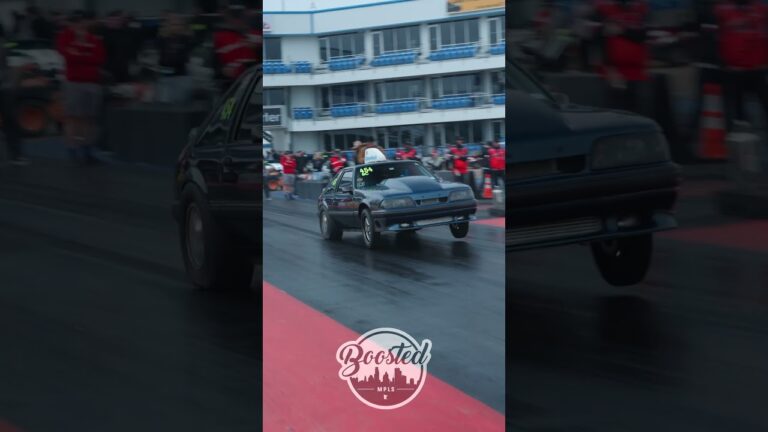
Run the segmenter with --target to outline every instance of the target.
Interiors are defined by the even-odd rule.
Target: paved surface
[[[599,277],[587,248],[579,246],[515,253],[507,256],[507,322],[508,424],[517,430],[536,431],[568,430],[589,431],[724,431],[767,431],[768,379],[768,221],[752,221],[720,217],[715,211],[714,194],[726,185],[714,171],[698,168],[685,170],[692,175],[685,185],[678,210],[682,228],[657,237],[655,261],[645,284],[620,290],[606,285]]]
[[[172,177],[171,171],[123,166],[75,167],[60,161],[35,160],[26,168],[0,166],[0,368],[0,431],[225,431],[253,431],[259,429],[261,324],[259,319],[260,299],[256,291],[226,294],[198,291],[187,284],[183,273],[175,227],[169,211]]]
[[[429,364],[430,376],[458,390],[462,399],[469,397],[492,409],[491,418],[499,418],[497,430],[502,430],[501,416],[504,412],[504,270],[503,227],[472,223],[467,239],[459,241],[452,237],[447,227],[428,228],[417,233],[415,241],[399,240],[396,236],[385,235],[386,242],[380,250],[367,251],[358,232],[346,232],[340,243],[324,241],[319,234],[315,203],[305,200],[289,201],[276,197],[264,205],[264,278],[266,282],[358,335],[378,327],[395,327],[407,332],[419,340],[427,338],[433,342],[432,359]],[[294,370],[300,376],[328,376],[328,386],[342,386],[351,409],[360,404],[337,376],[338,366],[332,362],[326,367],[320,367],[322,360],[308,354],[316,352],[296,340],[282,342],[288,352],[283,354],[287,362],[297,356],[305,356],[306,369]],[[456,399],[451,395],[425,391],[416,398],[461,412],[463,405],[450,405]],[[290,317],[311,332],[318,330],[307,315]],[[450,430],[476,430],[472,420],[452,422]],[[267,377],[280,363],[268,363],[265,353],[265,399],[269,399]],[[334,346],[328,345],[326,357],[332,360],[339,345],[347,340],[340,332]],[[329,396],[327,400],[316,400],[318,409],[336,407],[340,411],[342,406]],[[384,421],[387,417],[369,409],[370,418]],[[297,418],[286,423],[294,427],[302,422]],[[284,402],[300,403],[297,399],[285,397]],[[302,406],[293,406],[293,410],[302,410]],[[326,424],[319,422],[315,426],[321,428]],[[429,409],[423,413],[429,419]],[[265,302],[265,311],[271,307]]]

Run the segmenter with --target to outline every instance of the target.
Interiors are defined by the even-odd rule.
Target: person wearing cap
[[[214,48],[217,61],[219,74],[227,87],[239,77],[251,64],[255,64],[257,60],[256,45],[248,36],[249,27],[244,13],[245,9],[241,6],[230,6],[226,11],[227,23],[214,32]]]
[[[56,42],[56,47],[65,60],[65,72],[66,80],[63,91],[65,122],[65,130],[67,137],[70,157],[74,160],[82,159],[86,164],[98,161],[93,157],[91,149],[96,137],[96,118],[101,114],[102,98],[102,68],[105,63],[106,55],[102,39],[91,32],[90,27],[93,15],[77,11],[73,14],[69,21],[69,25],[58,34]]]

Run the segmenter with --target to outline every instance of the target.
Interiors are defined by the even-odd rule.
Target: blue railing
[[[376,113],[380,114],[391,113],[414,112],[419,110],[419,102],[414,99],[404,99],[402,100],[389,101],[377,104],[375,109]]]
[[[293,69],[295,73],[312,73],[312,66],[310,62],[308,61],[297,61],[293,62]]]
[[[506,53],[506,45],[504,41],[501,42],[491,46],[489,50],[489,53],[493,55],[502,55]]]
[[[403,50],[405,51],[387,52],[375,57],[370,64],[375,67],[384,66],[406,64],[413,64],[418,56],[418,53],[412,50]]]
[[[265,61],[263,65],[263,72],[266,74],[280,74],[291,73],[291,67],[287,65],[280,61]]]
[[[329,69],[333,71],[357,69],[359,67],[364,63],[365,59],[363,56],[349,56],[347,57],[332,58],[328,63]]]
[[[360,103],[355,103],[351,104],[346,104],[336,105],[330,108],[330,112],[332,117],[342,117],[357,116],[362,115],[365,111],[365,105]]]
[[[293,109],[293,118],[297,120],[308,119],[312,119],[314,116],[314,110],[310,107],[297,107]]]
[[[472,96],[468,95],[452,95],[448,96],[445,96],[439,99],[433,100],[431,105],[433,109],[447,109],[466,108],[475,106],[475,104]]]
[[[496,105],[505,105],[505,94],[496,94],[491,96],[492,103]]]
[[[469,44],[459,44],[439,49],[430,53],[429,59],[433,61],[438,61],[463,58],[468,58],[476,56],[479,47],[474,43]]]

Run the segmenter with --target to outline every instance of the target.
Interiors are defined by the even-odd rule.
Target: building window
[[[322,108],[327,109],[335,105],[355,103],[367,103],[366,92],[366,84],[360,82],[359,84],[339,85],[321,88],[321,94]]]
[[[282,60],[281,38],[264,38],[264,60]]]
[[[374,56],[378,56],[385,53],[409,50],[419,50],[420,46],[419,26],[411,26],[384,30],[373,32],[373,40]]]
[[[415,146],[423,146],[425,143],[424,139],[426,130],[424,125],[413,125],[407,126],[381,128],[376,128],[376,138],[379,145],[385,148],[394,148],[401,147],[408,142]]]
[[[490,34],[490,41],[491,45],[495,45],[499,43],[505,43],[505,27],[506,21],[505,16],[498,16],[500,17],[489,18]]]
[[[439,135],[445,140],[438,145],[449,146],[455,144],[456,138],[458,137],[462,137],[465,143],[483,143],[482,122],[480,121],[469,121],[465,122],[446,123],[442,125],[443,133]]]
[[[371,137],[370,131],[365,129],[359,129],[357,130],[344,130],[327,132],[323,133],[323,139],[325,151],[332,151],[336,149],[343,150],[351,149],[354,142],[358,140],[364,142],[368,141]]]
[[[477,43],[479,40],[479,24],[477,19],[470,20],[452,21],[431,25],[430,28],[430,49],[433,51],[450,46],[460,44]]]
[[[481,76],[478,74],[464,74],[462,75],[455,75],[432,79],[432,97],[435,99],[445,96],[456,95],[472,95],[480,92]]]
[[[322,61],[328,61],[333,58],[360,55],[364,53],[364,41],[362,33],[350,33],[348,34],[336,35],[323,37],[319,39],[320,45],[320,56]]]
[[[263,96],[264,106],[280,106],[286,104],[285,89],[281,88],[267,88],[269,89],[264,89]]]
[[[375,89],[376,103],[380,103],[395,100],[406,99],[423,98],[424,81],[420,79],[407,79],[405,80],[400,80],[384,82],[377,82],[375,85]]]
[[[505,80],[504,71],[499,71],[493,71],[490,75],[492,80],[491,85],[493,94],[502,94],[506,92],[504,88],[505,84]]]

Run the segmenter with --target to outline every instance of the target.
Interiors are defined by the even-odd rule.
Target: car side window
[[[203,134],[195,147],[202,148],[209,148],[224,145],[227,140],[230,129],[234,121],[236,110],[238,97],[243,87],[244,80],[240,80],[233,85],[221,100],[219,105],[215,110]]]
[[[262,118],[263,88],[260,76],[257,83],[252,87],[251,92],[247,99],[247,103],[243,110],[243,114],[237,129],[236,137],[236,141],[256,140],[255,141],[262,139],[257,135],[261,133]]]
[[[339,189],[346,187],[344,186],[352,187],[353,176],[353,172],[351,170],[347,170],[342,173],[341,181],[340,179],[339,185]]]

